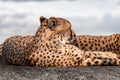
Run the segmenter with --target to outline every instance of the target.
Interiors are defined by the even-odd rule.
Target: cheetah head
[[[76,36],[76,35],[72,29],[71,28],[71,24],[68,20],[61,18],[52,17],[48,18],[48,19],[42,16],[40,18],[41,25],[43,25],[47,26],[52,34],[48,36],[50,37],[48,38],[52,38],[53,34],[55,36],[54,39],[56,36],[57,40],[58,38],[59,40],[62,44],[71,43],[72,43]]]

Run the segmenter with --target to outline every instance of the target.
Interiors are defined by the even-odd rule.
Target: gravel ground
[[[118,66],[97,66],[81,67],[53,67],[44,68],[38,67],[32,67],[20,66],[10,65],[0,64],[0,80],[120,80],[120,67]],[[0,63],[2,63],[1,61]]]

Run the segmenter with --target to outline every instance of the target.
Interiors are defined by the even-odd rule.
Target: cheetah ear
[[[40,23],[41,23],[46,19],[48,19],[43,16],[41,16],[40,19]]]
[[[48,20],[48,27],[51,28],[55,28],[57,23],[57,19],[54,17],[50,17]]]

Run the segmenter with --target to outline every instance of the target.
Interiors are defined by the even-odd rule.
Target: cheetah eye
[[[56,21],[56,19],[52,19],[48,21],[48,27],[51,28],[55,28],[56,26],[57,19]]]
[[[51,28],[52,27],[55,27],[56,23],[53,19],[50,23]]]

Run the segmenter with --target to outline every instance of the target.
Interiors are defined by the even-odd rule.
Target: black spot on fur
[[[90,66],[92,64],[89,62],[87,62],[87,65]]]
[[[78,43],[76,43],[75,46],[78,47]]]
[[[100,62],[96,61],[93,63],[97,64]]]

